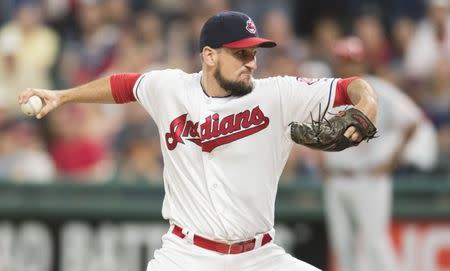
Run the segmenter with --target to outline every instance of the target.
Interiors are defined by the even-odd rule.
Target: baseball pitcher
[[[276,42],[259,37],[253,20],[243,13],[229,11],[216,14],[207,20],[202,29],[199,43],[202,71],[191,74],[175,69],[149,71],[143,74],[116,74],[72,89],[57,91],[37,89],[27,89],[19,96],[19,103],[26,103],[31,96],[36,95],[44,99],[45,105],[36,116],[40,119],[56,108],[67,103],[124,103],[136,101],[142,105],[157,124],[164,158],[164,178],[165,196],[162,212],[163,216],[170,224],[168,231],[162,238],[162,248],[156,251],[148,266],[148,271],[172,270],[234,270],[256,271],[273,270],[316,270],[318,269],[291,256],[274,243],[274,207],[278,181],[294,142],[315,148],[333,151],[356,145],[362,140],[372,138],[377,130],[373,124],[377,111],[377,98],[368,83],[360,78],[343,79],[335,78],[310,79],[291,77],[275,77],[256,80],[252,76],[257,67],[256,56],[258,47],[275,47]],[[323,118],[325,112],[336,106],[344,104],[354,104],[354,111],[344,111],[329,120]]]

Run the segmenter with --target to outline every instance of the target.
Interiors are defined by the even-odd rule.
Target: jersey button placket
[[[225,209],[223,205],[221,204],[219,198],[221,197],[218,195],[221,191],[221,187],[220,184],[214,181],[213,182],[210,186],[210,190],[211,196],[213,200],[213,204],[217,213],[217,214],[221,215],[224,213]],[[215,200],[213,199],[218,198]]]
[[[206,179],[207,185],[209,192],[211,200],[211,202],[214,207],[214,208],[218,214],[222,214],[224,210],[224,208],[220,203],[219,197],[220,189],[221,189],[220,185],[217,181],[214,174],[212,174],[211,168],[210,166],[213,160],[214,156],[214,154],[210,153],[204,153],[204,160]]]
[[[212,165],[214,162],[214,154],[211,152],[202,152],[202,156],[204,168],[206,185],[211,199],[211,204],[216,212],[219,214],[223,214],[224,208],[220,202],[219,196],[220,190],[220,185],[217,181],[216,177],[212,169]],[[212,108],[214,105],[212,97],[208,97],[205,101],[205,107],[202,115],[202,119],[206,119],[207,117],[211,116],[215,113]]]

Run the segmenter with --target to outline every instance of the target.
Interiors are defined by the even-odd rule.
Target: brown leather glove
[[[362,140],[369,140],[375,137],[377,129],[372,122],[368,119],[366,115],[356,108],[351,108],[344,111],[341,111],[335,116],[329,120],[322,120],[314,121],[313,119],[311,124],[300,124],[295,122],[291,123],[291,137],[294,142],[315,149],[326,151],[340,151],[352,146],[357,146],[360,142],[354,142],[345,136],[344,134],[347,129],[352,126],[359,132],[362,137]]]

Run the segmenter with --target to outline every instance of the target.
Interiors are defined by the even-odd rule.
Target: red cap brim
[[[223,44],[224,47],[231,48],[236,48],[234,49],[242,48],[255,47],[253,46],[268,48],[274,47],[277,45],[274,41],[257,37],[252,37],[250,38],[242,39],[240,40],[225,44]]]

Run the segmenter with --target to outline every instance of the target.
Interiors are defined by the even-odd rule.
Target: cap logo
[[[251,19],[248,19],[246,23],[246,30],[251,33],[254,34],[256,33],[256,27],[254,23]]]

